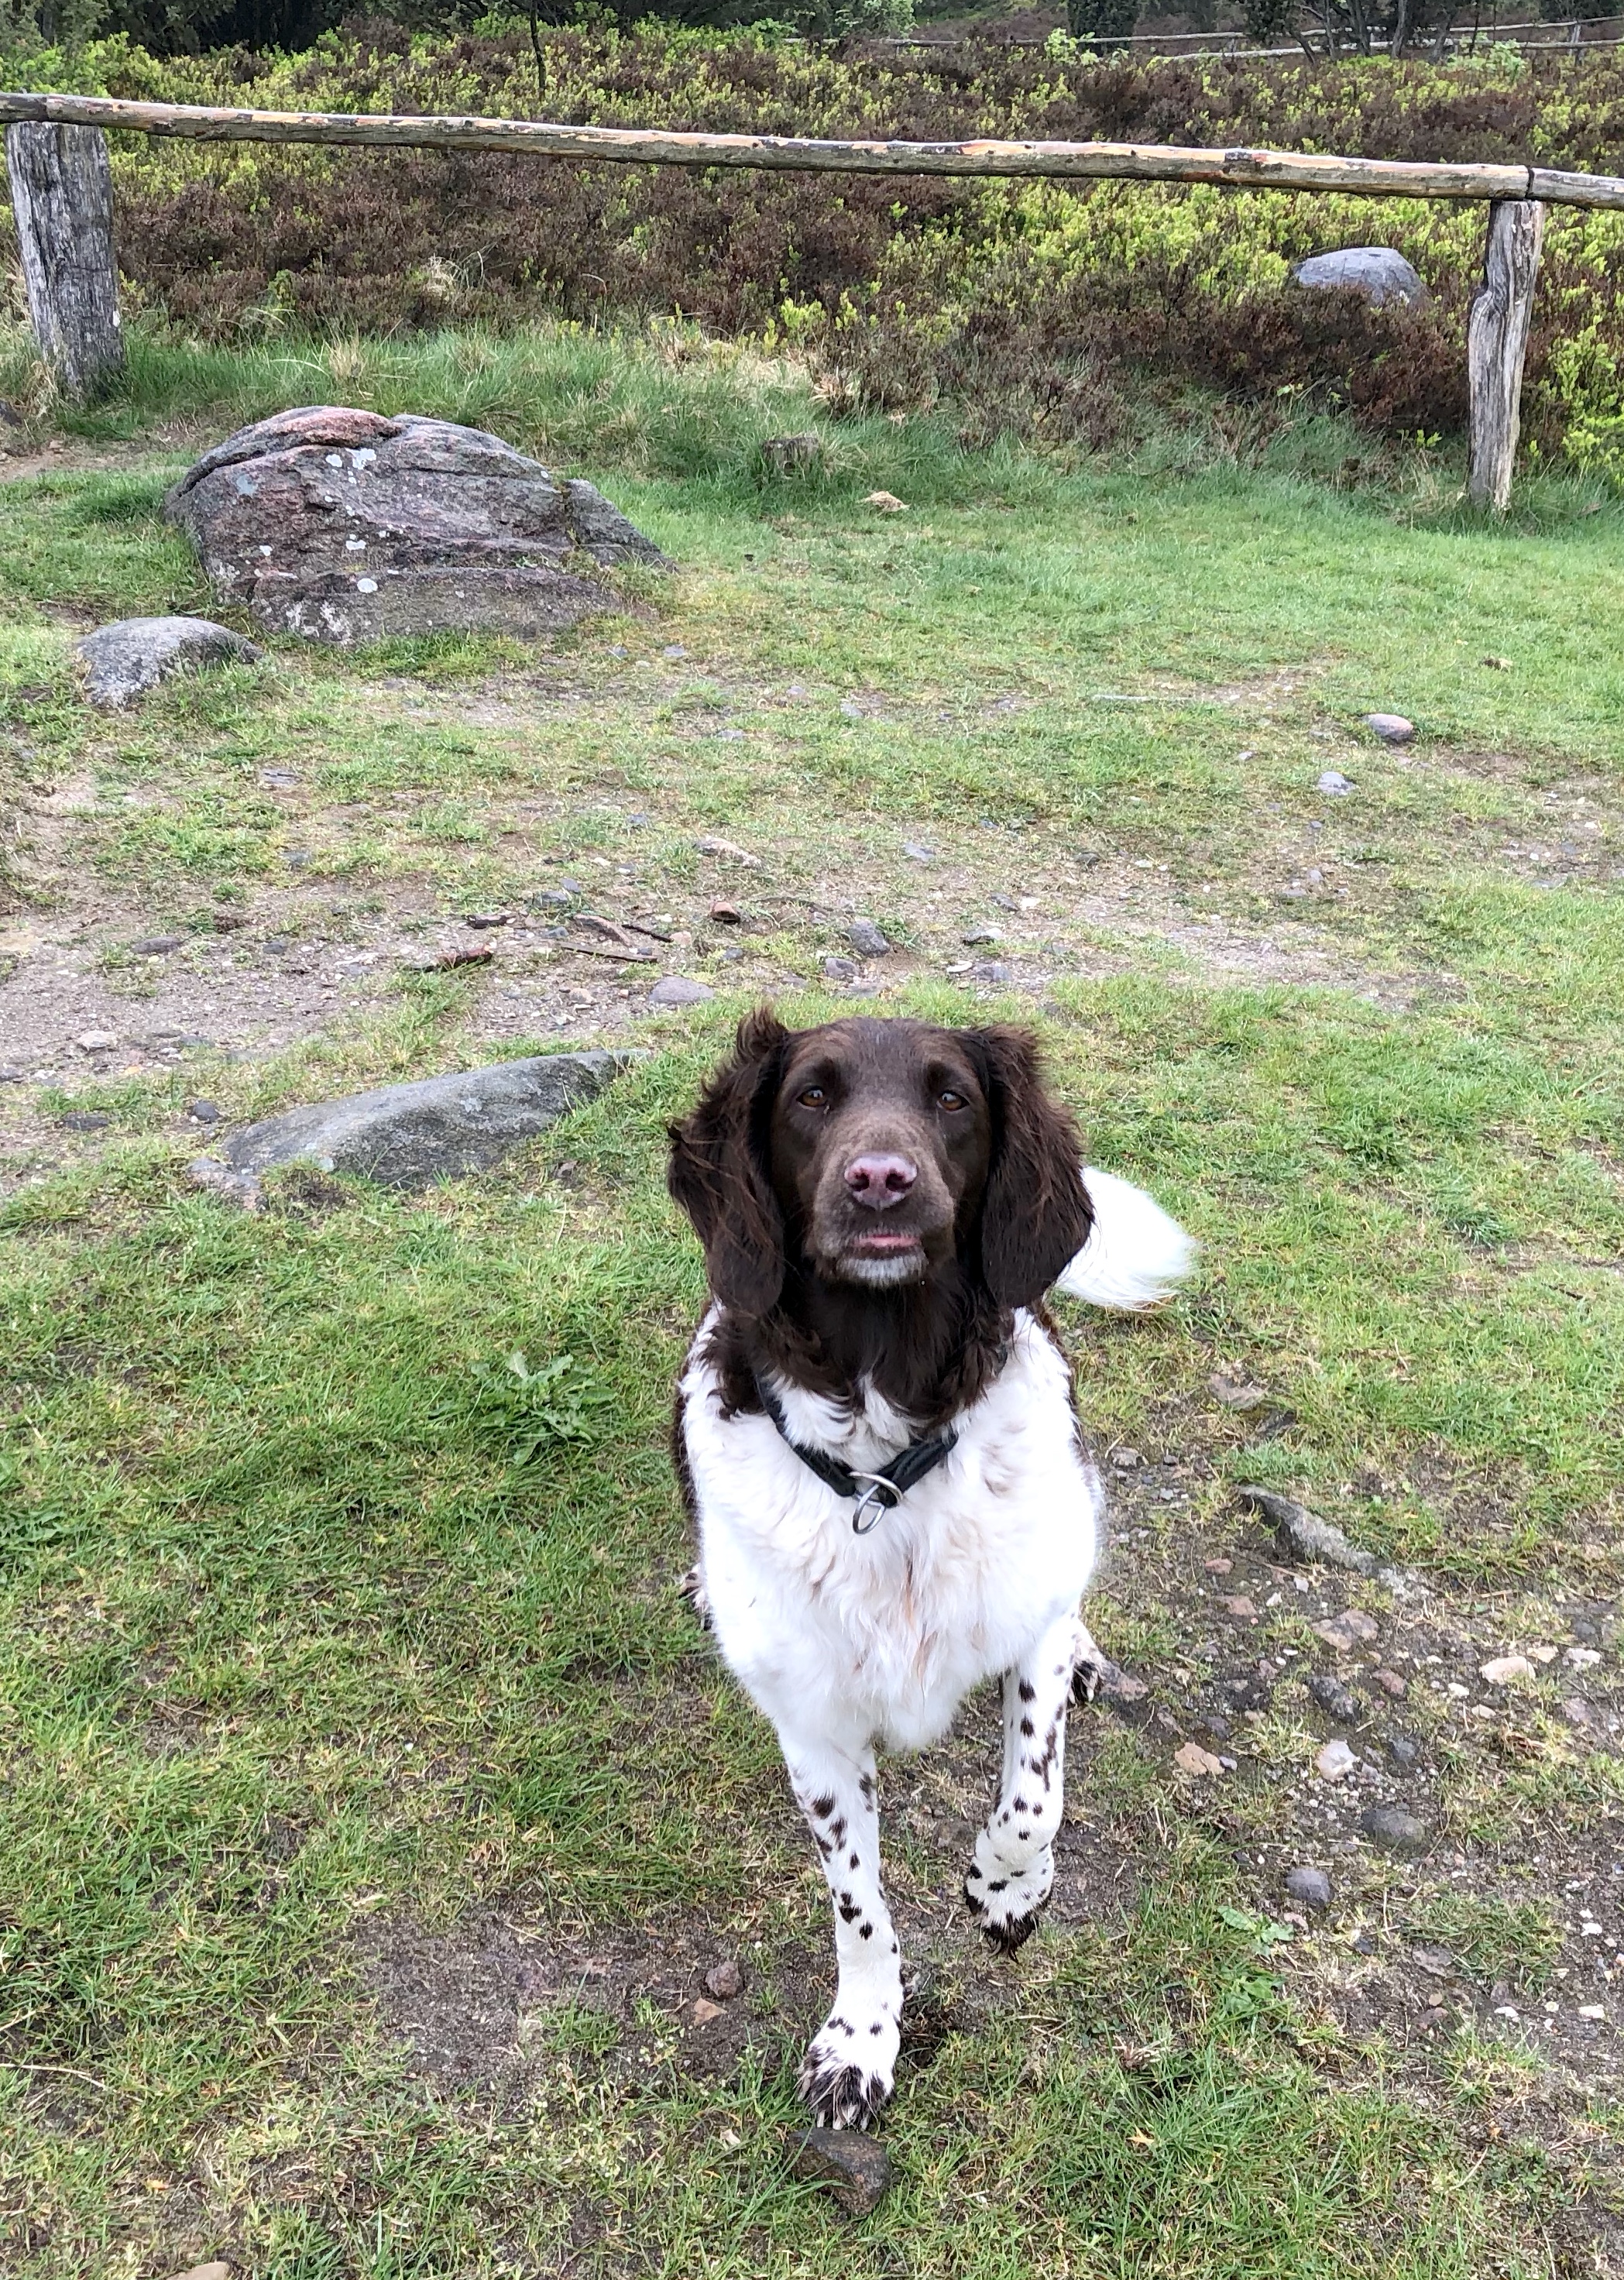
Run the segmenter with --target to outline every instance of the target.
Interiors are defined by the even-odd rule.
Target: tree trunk
[[[40,350],[65,391],[82,400],[95,395],[122,374],[127,358],[120,324],[113,242],[111,171],[105,135],[96,127],[19,122],[6,128],[6,159],[29,314]]]
[[[1545,220],[1545,205],[1537,200],[1498,201],[1490,206],[1483,281],[1472,304],[1468,327],[1469,426],[1468,497],[1474,505],[1504,513],[1509,503],[1520,423],[1520,397],[1533,299]]]

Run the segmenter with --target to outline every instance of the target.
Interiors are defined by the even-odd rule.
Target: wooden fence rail
[[[489,118],[289,112],[182,105],[50,93],[0,92],[19,234],[50,231],[58,244],[87,233],[105,239],[107,224],[87,213],[52,214],[35,189],[27,199],[16,191],[22,176],[58,181],[65,199],[90,170],[70,160],[74,138],[107,130],[193,140],[491,151],[581,161],[855,173],[1222,183],[1226,187],[1488,202],[1491,212],[1482,296],[1493,300],[1493,322],[1473,323],[1471,497],[1500,511],[1508,504],[1521,377],[1544,206],[1553,204],[1624,212],[1624,179],[1513,164],[1409,162],[1235,148],[1224,150],[1126,143],[974,140],[927,143],[675,132]],[[72,384],[72,366],[58,346],[72,315],[52,306],[51,266],[43,235],[37,250],[23,250],[32,320],[41,344]],[[1513,209],[1534,209],[1514,230]],[[1520,258],[1508,262],[1505,249],[1515,240]]]

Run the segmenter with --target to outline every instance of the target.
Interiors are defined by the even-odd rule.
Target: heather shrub
[[[887,409],[951,404],[964,431],[1107,439],[1144,394],[1202,382],[1254,406],[1311,398],[1346,409],[1375,433],[1453,433],[1465,415],[1465,321],[1482,255],[1481,207],[1118,183],[1074,186],[632,168],[471,154],[201,145],[127,138],[114,146],[121,261],[135,305],[199,342],[273,341],[281,335],[572,320],[599,326],[679,314],[719,336],[789,347],[812,363],[834,403]],[[851,42],[837,48],[650,26],[567,28],[545,35],[546,112],[564,119],[758,132],[937,139],[970,134],[1276,146],[1402,158],[1527,159],[1605,172],[1624,140],[1624,75],[1609,55],[1421,63],[1097,58],[1061,37],[1035,50],[985,41],[925,51]],[[127,95],[268,107],[535,114],[539,96],[527,31],[497,27],[433,36],[360,20],[297,57],[233,50],[160,61],[123,40],[32,58],[24,77]],[[1524,417],[1534,445],[1600,472],[1624,473],[1624,218],[1556,211],[1551,218],[1529,354]],[[1413,312],[1292,289],[1288,264],[1312,251],[1372,240],[1398,246],[1429,281],[1431,304]]]

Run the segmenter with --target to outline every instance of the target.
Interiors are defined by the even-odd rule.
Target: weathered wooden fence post
[[[1545,223],[1546,205],[1538,200],[1506,200],[1490,204],[1483,280],[1471,307],[1468,329],[1469,435],[1468,497],[1472,503],[1503,513],[1509,504],[1520,424],[1520,398],[1535,286]]]
[[[126,363],[113,241],[111,168],[105,135],[96,127],[17,122],[5,129],[7,167],[30,319],[39,348],[65,390],[81,399],[90,397],[120,374]]]

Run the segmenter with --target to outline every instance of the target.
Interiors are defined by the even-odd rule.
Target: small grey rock
[[[1333,797],[1341,797],[1350,795],[1354,790],[1353,782],[1341,771],[1332,768],[1322,771],[1317,781],[1317,788],[1322,795]]]
[[[8,1065],[0,1067],[0,1084],[20,1082],[25,1080],[25,1072],[19,1067]]]
[[[1361,1706],[1348,1688],[1334,1677],[1327,1675],[1314,1674],[1306,1677],[1305,1685],[1310,1695],[1328,1715],[1341,1723],[1354,1724],[1359,1721]]]
[[[1140,1452],[1134,1447],[1124,1445],[1112,1452],[1112,1463],[1116,1469],[1126,1472],[1138,1469],[1143,1461]]]
[[[258,780],[262,788],[273,790],[288,790],[296,788],[302,780],[293,770],[277,767],[267,767],[260,771]]]
[[[258,1213],[264,1208],[264,1196],[259,1182],[251,1173],[235,1170],[218,1159],[205,1157],[196,1159],[188,1167],[188,1175],[192,1183],[239,1208]]]
[[[1316,1910],[1324,1910],[1331,1905],[1332,1891],[1329,1877],[1322,1869],[1308,1865],[1297,1865],[1288,1871],[1283,1881],[1283,1888],[1287,1896],[1302,1906]]]
[[[935,851],[923,843],[916,842],[903,842],[901,851],[905,859],[918,863],[928,864],[937,859]]]
[[[1285,1551],[1293,1558],[1310,1564],[1321,1562],[1364,1575],[1373,1574],[1377,1564],[1374,1555],[1352,1544],[1341,1530],[1292,1498],[1258,1483],[1240,1483],[1235,1492],[1243,1507],[1254,1511],[1270,1523]]]
[[[796,2176],[824,2184],[843,2214],[855,2217],[867,2215],[877,2207],[892,2183],[891,2165],[884,2145],[878,2139],[854,2130],[811,2129],[796,2140],[790,2165]]]
[[[689,977],[673,975],[662,978],[650,990],[648,1002],[655,1007],[673,1007],[698,1004],[712,999],[715,993],[708,985]]]
[[[820,970],[826,978],[833,982],[848,982],[856,978],[858,969],[853,959],[839,955],[827,955],[820,960]]]
[[[1412,264],[1397,250],[1381,246],[1358,246],[1313,256],[1291,266],[1291,281],[1304,289],[1353,290],[1374,306],[1395,302],[1405,305],[1425,306],[1430,297],[1428,287]]]
[[[1366,725],[1383,742],[1391,744],[1404,743],[1412,740],[1416,733],[1414,723],[1404,716],[1379,712],[1365,715]]]
[[[744,1981],[742,1967],[735,1958],[724,1958],[706,1972],[704,1983],[708,1993],[716,1999],[724,2001],[734,1999],[743,1991]]]
[[[976,961],[972,969],[972,976],[976,981],[988,985],[1006,986],[1012,981],[1012,969],[1006,962],[985,959]]]
[[[212,621],[181,615],[118,620],[80,638],[73,646],[83,670],[85,695],[90,703],[103,709],[122,709],[166,679],[183,671],[226,662],[258,660],[264,651],[241,635]]]
[[[984,924],[966,929],[960,933],[960,940],[966,946],[997,944],[1003,939],[1001,928]]]
[[[68,1112],[58,1120],[64,1129],[86,1134],[98,1133],[109,1128],[113,1121],[110,1113],[96,1112]]]
[[[488,1169],[570,1110],[594,1097],[621,1072],[627,1055],[589,1051],[517,1059],[296,1109],[250,1127],[228,1142],[225,1153],[231,1170],[254,1175],[293,1160],[312,1161],[324,1170],[359,1174],[389,1187],[409,1190],[425,1188],[437,1180]]]
[[[1419,1763],[1421,1753],[1420,1746],[1412,1737],[1401,1732],[1395,1732],[1388,1737],[1385,1743],[1387,1752],[1396,1765],[1406,1771]]]
[[[506,913],[473,913],[466,915],[464,923],[472,929],[478,930],[492,929],[506,927],[510,922],[510,914]]]
[[[160,935],[137,938],[129,944],[131,953],[137,956],[149,957],[161,956],[181,946],[185,937],[179,935]]]
[[[221,1112],[219,1105],[207,1098],[194,1098],[187,1104],[187,1113],[196,1121],[204,1124],[213,1124],[220,1121]]]
[[[847,940],[860,957],[881,957],[889,955],[892,949],[892,944],[879,926],[870,919],[858,919],[847,928]]]
[[[1399,1858],[1416,1858],[1426,1852],[1431,1841],[1430,1831],[1420,1820],[1401,1807],[1379,1806],[1368,1808],[1359,1816],[1358,1826],[1365,1837],[1380,1849]]]

